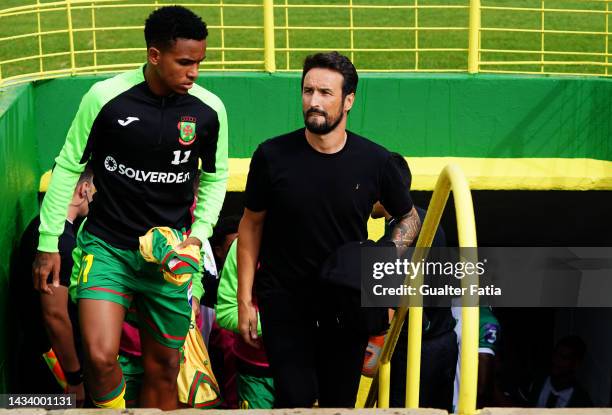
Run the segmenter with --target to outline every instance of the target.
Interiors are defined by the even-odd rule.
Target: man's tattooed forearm
[[[410,212],[401,218],[396,224],[392,232],[392,240],[398,248],[403,251],[413,244],[419,233],[421,227],[421,223],[418,215],[414,207]]]

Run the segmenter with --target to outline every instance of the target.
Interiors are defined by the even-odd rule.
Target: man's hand
[[[239,300],[238,313],[238,327],[240,334],[245,342],[251,346],[256,348],[260,348],[260,342],[257,335],[257,325],[258,321],[257,310],[251,301],[243,301]]]
[[[201,310],[200,309],[200,302],[196,297],[192,297],[192,309],[196,318],[199,316]]]
[[[52,274],[52,283],[53,287],[59,287],[60,273],[61,259],[60,254],[56,252],[52,253],[37,251],[34,262],[32,266],[32,271],[34,288],[42,293],[53,294],[53,290],[48,286],[47,281],[49,275]]]
[[[195,245],[199,248],[203,247],[202,246],[202,243],[198,238],[194,237],[189,237],[175,247],[176,250],[181,249],[186,247],[190,245]]]

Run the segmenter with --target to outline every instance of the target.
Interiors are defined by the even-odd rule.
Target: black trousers
[[[311,301],[284,293],[259,299],[264,345],[274,380],[276,394],[275,408],[312,407],[318,398],[320,407],[354,407],[359,384],[364,355],[368,340],[367,336],[348,329],[333,315],[322,315]]]
[[[420,391],[419,398],[420,407],[442,409],[452,412],[452,404],[454,381],[458,352],[456,336],[453,329],[431,338],[424,338],[422,342],[421,357]],[[407,341],[406,326],[400,335],[391,362],[390,407],[405,407],[406,370],[407,356]]]

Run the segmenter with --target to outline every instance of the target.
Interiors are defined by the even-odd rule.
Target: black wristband
[[[72,386],[80,385],[83,381],[83,374],[81,369],[78,370],[73,372],[64,371],[66,372],[64,372],[67,383]]]

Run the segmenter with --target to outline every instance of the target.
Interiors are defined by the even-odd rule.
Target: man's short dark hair
[[[238,227],[241,219],[241,215],[231,215],[220,218],[214,229],[212,237],[210,239],[210,243],[212,247],[219,246],[223,244],[226,236],[238,232]]]
[[[172,47],[177,39],[203,40],[207,38],[208,33],[206,25],[200,17],[187,8],[180,6],[166,6],[158,9],[152,12],[147,19],[145,23],[145,37],[147,48],[153,46],[162,49]]]
[[[77,185],[84,182],[87,182],[91,183],[93,180],[93,169],[91,165],[91,162],[88,162],[84,170],[81,174],[77,183]]]
[[[348,57],[342,55],[335,51],[331,52],[319,53],[307,56],[304,62],[301,84],[303,86],[305,75],[312,69],[317,68],[321,68],[333,70],[339,73],[343,76],[343,85],[342,87],[343,97],[356,92],[358,81],[358,74],[353,64]]]

